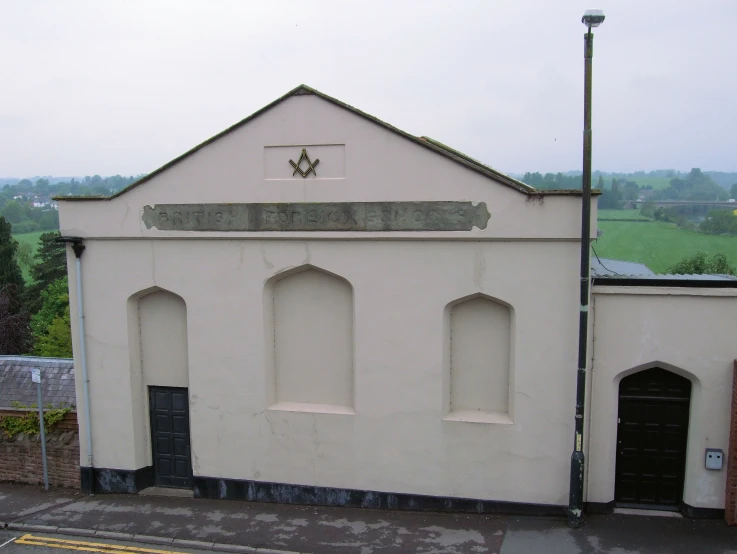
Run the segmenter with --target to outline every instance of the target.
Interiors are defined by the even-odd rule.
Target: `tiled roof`
[[[16,402],[29,407],[37,402],[37,385],[32,382],[31,369],[36,367],[41,370],[42,384],[42,397],[44,405],[52,404],[55,408],[62,405],[76,405],[74,370],[74,364],[72,359],[51,358],[24,356],[0,356],[0,408],[13,408]]]

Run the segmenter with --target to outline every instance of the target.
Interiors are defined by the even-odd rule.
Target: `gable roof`
[[[558,196],[565,195],[578,196],[582,194],[581,190],[540,190],[504,174],[458,151],[425,136],[417,137],[395,127],[371,115],[306,85],[302,84],[281,97],[232,126],[217,134],[111,196],[56,196],[54,200],[71,201],[111,200],[146,182],[206,146],[231,132],[236,130],[267,111],[275,107],[289,98],[304,95],[313,95],[363,118],[438,154],[448,158],[458,164],[529,196]],[[596,189],[591,194],[601,194]]]

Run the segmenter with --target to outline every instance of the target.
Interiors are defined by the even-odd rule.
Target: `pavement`
[[[48,492],[33,486],[0,484],[0,554],[62,554],[60,549],[115,553],[142,554],[179,552],[192,553],[215,551],[257,554],[299,553],[304,554],[397,554],[401,553],[450,554],[633,554],[670,553],[737,554],[737,528],[728,527],[723,521],[619,514],[589,516],[581,530],[568,529],[563,518],[414,512],[301,506],[141,495],[106,495],[90,496],[64,489],[53,489]]]

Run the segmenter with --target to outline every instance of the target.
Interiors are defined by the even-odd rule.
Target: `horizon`
[[[104,179],[117,176],[128,178],[142,178],[148,175],[147,173],[131,174],[118,173],[104,174],[86,174],[82,175],[35,175],[22,177],[14,176],[0,176],[0,185],[8,184],[7,181],[14,180],[18,182],[25,180],[30,180],[35,186],[35,181],[41,179],[53,179],[59,182],[69,182],[60,180],[65,179],[67,180],[98,176]],[[737,174],[737,170],[715,170],[703,168],[692,167],[686,170],[680,170],[672,168],[660,168],[649,170],[621,171],[606,171],[596,169],[592,170],[592,176],[605,175],[617,176],[618,175],[626,176],[635,175],[639,173],[649,174],[659,172],[674,172],[677,174],[687,174],[693,169],[699,169],[704,173]],[[539,170],[520,172],[501,172],[507,175],[514,177],[523,176],[527,173],[538,173],[542,175],[552,174],[555,175],[560,173],[567,176],[583,174],[581,169],[572,169],[567,171],[543,171]]]

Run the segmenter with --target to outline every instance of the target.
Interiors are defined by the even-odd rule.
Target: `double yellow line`
[[[109,554],[186,554],[169,550],[163,550],[144,548],[140,547],[103,543],[88,542],[37,536],[26,534],[15,541],[15,544],[21,544],[71,550]]]

